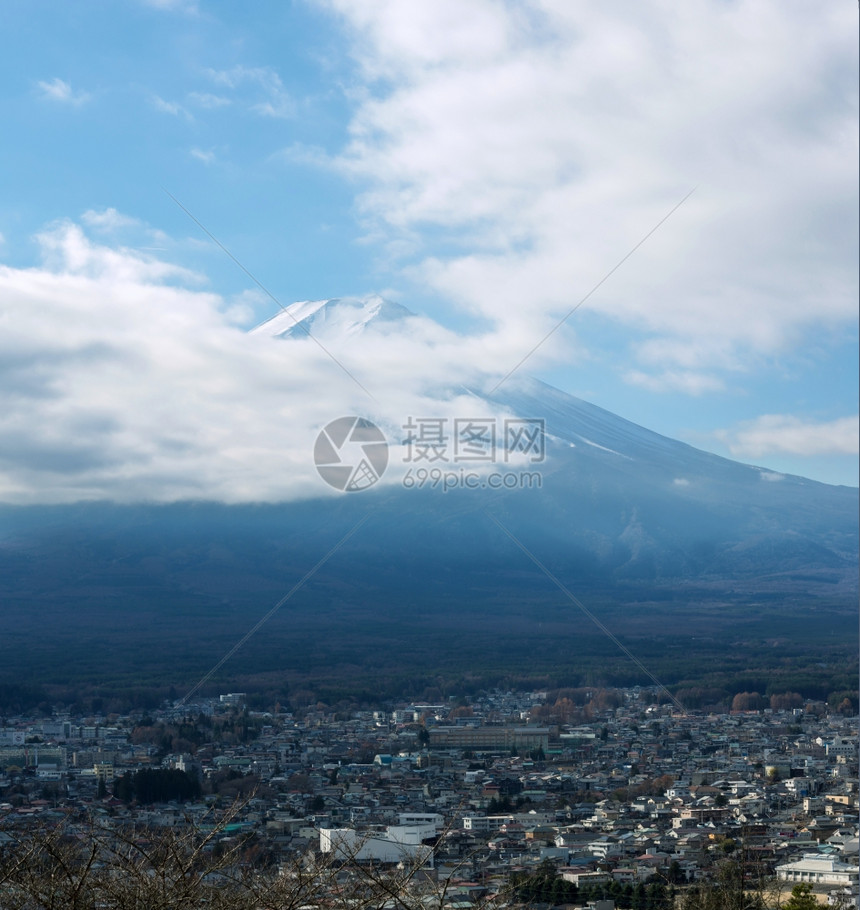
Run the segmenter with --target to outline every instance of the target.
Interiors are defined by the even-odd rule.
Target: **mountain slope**
[[[551,435],[543,488],[539,494],[546,528],[564,528],[573,539],[599,533],[604,548],[611,545],[638,561],[646,551],[661,575],[719,572],[770,574],[819,565],[823,569],[845,569],[848,584],[857,563],[857,489],[832,486],[735,462],[667,438],[536,381],[528,379],[495,398],[520,414],[541,414],[547,420],[547,433]],[[763,558],[756,567],[748,558],[754,541]],[[735,563],[732,554],[746,553]]]
[[[524,679],[643,681],[639,672],[500,528],[497,522],[549,569],[668,683],[701,676],[705,656],[728,674],[766,666],[770,676],[744,685],[793,687],[786,668],[811,665],[805,684],[812,695],[821,672],[832,682],[856,655],[858,492],[737,463],[672,440],[535,380],[515,378],[486,400],[487,410],[546,420],[547,442],[539,489],[442,491],[381,484],[358,493],[267,506],[179,503],[163,506],[120,506],[103,503],[58,507],[0,508],[0,599],[4,612],[4,635],[0,642],[0,708],[6,681],[50,683],[53,698],[67,685],[190,687],[301,579],[317,569],[266,626],[222,669],[212,686],[322,685],[417,694],[440,675],[487,685]],[[377,299],[296,304],[291,315],[333,340],[410,317],[409,311]],[[254,330],[287,343],[301,329],[283,312]]]

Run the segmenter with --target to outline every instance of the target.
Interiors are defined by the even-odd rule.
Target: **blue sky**
[[[0,422],[0,500],[156,497],[279,498],[279,486],[244,482],[248,459],[257,465],[299,464],[313,428],[361,404],[307,351],[285,375],[284,354],[247,347],[244,331],[278,309],[164,192],[174,194],[280,302],[382,293],[443,327],[413,325],[401,361],[368,345],[349,361],[380,389],[410,386],[417,398],[396,408],[433,407],[430,385],[498,380],[694,189],[692,194],[531,358],[523,370],[660,432],[732,458],[834,483],[858,484],[857,175],[857,9],[842,3],[692,1],[681,8],[657,0],[599,7],[552,0],[330,0],[237,4],[168,0],[56,3],[8,0],[0,8],[0,375],[9,403]],[[292,425],[295,453],[266,449],[272,419]]]

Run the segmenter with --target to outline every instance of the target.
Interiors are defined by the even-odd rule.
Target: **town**
[[[766,886],[786,896],[799,882],[829,905],[855,909],[858,886],[858,719],[851,709],[836,712],[820,701],[797,704],[798,696],[735,699],[749,709],[724,713],[684,712],[653,688],[496,692],[431,704],[386,704],[375,709],[338,711],[322,704],[295,711],[250,709],[244,694],[234,692],[127,716],[3,717],[0,726],[0,849],[16,843],[33,830],[83,831],[96,820],[102,830],[152,831],[214,826],[220,842],[239,845],[243,863],[270,869],[288,868],[297,858],[315,855],[333,862],[419,870],[409,883],[444,883],[444,906],[459,910],[483,901],[598,907],[671,906],[692,890],[713,881],[733,862],[745,890]]]

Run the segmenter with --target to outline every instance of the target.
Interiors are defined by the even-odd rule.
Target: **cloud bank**
[[[856,10],[832,1],[814,6],[778,0],[693,1],[680,7],[662,0],[591,6],[551,0],[504,4],[480,0],[406,4],[393,0],[328,0],[323,4],[348,25],[356,63],[355,106],[348,143],[336,164],[360,183],[359,207],[370,235],[386,239],[416,280],[521,337],[536,339],[605,275],[693,187],[697,191],[583,308],[639,336],[630,343],[628,381],[655,390],[701,392],[720,389],[747,364],[802,345],[809,328],[835,333],[856,322],[857,92]]]
[[[323,425],[340,416],[354,413],[375,420],[396,443],[409,416],[473,415],[475,403],[466,386],[482,383],[494,351],[493,339],[461,339],[431,321],[414,316],[398,323],[395,339],[385,326],[367,329],[360,337],[325,337],[326,353],[309,338],[279,341],[235,323],[248,313],[244,300],[226,300],[206,289],[204,277],[150,254],[93,240],[80,224],[64,220],[39,235],[43,263],[27,270],[0,266],[0,382],[4,390],[4,409],[0,417],[0,501],[15,503],[60,502],[105,498],[120,501],[211,499],[228,502],[275,501],[331,494],[312,466],[313,441]],[[111,209],[82,217],[89,230],[109,234],[140,223]],[[371,392],[368,396],[348,374]]]
[[[857,332],[857,81],[856,10],[832,0],[811,7],[796,0],[692,0],[681,7],[657,0],[606,6],[539,0],[509,4],[480,0],[404,4],[395,0],[315,0],[335,18],[353,61],[343,88],[350,107],[346,142],[290,133],[305,103],[273,64],[199,63],[195,87],[176,88],[176,99],[148,92],[144,102],[197,133],[186,154],[205,165],[229,160],[227,140],[209,144],[203,127],[237,113],[262,129],[283,129],[284,145],[266,159],[332,168],[354,181],[356,209],[366,236],[385,249],[399,285],[404,274],[451,307],[477,316],[475,334],[464,338],[417,317],[400,326],[396,344],[379,329],[332,352],[374,395],[370,399],[310,341],[278,342],[245,332],[249,298],[226,299],[210,289],[204,277],[165,258],[173,244],[165,234],[111,208],[52,225],[40,234],[41,264],[30,268],[0,267],[0,377],[6,401],[0,420],[0,500],[9,502],[207,498],[235,502],[325,494],[308,458],[318,429],[334,417],[355,412],[377,420],[393,433],[409,415],[470,410],[466,389],[497,380],[594,288],[695,187],[695,191],[583,305],[571,324],[585,318],[606,340],[605,359],[627,383],[667,397],[734,395],[764,367],[794,355],[825,363],[829,343]],[[856,416],[822,423],[769,404],[758,410],[773,412],[720,435],[734,455],[856,453]],[[524,373],[591,352],[557,331],[522,368]],[[57,77],[37,85],[51,115],[94,99]],[[159,10],[195,10],[194,3],[149,0]]]
[[[777,453],[805,456],[837,454],[856,455],[860,449],[860,421],[857,416],[849,416],[827,421],[809,421],[790,415],[764,414],[756,420],[747,422],[732,430],[719,430],[716,437],[725,442],[734,456],[746,458],[757,458]]]

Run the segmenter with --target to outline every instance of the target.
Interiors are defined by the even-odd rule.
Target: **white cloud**
[[[517,332],[500,330],[463,338],[420,316],[378,325],[363,333],[359,345],[349,333],[325,323],[314,332],[330,354],[306,337],[283,342],[245,329],[261,295],[253,290],[227,300],[205,289],[205,277],[134,248],[95,242],[81,224],[61,220],[38,235],[43,257],[41,266],[24,269],[0,266],[0,377],[5,395],[0,421],[0,501],[24,503],[106,498],[121,501],[203,498],[228,502],[285,500],[327,494],[310,460],[314,440],[322,425],[344,414],[361,414],[377,422],[394,442],[408,416],[474,416],[475,400],[466,390],[491,383],[500,363],[513,363],[523,344]],[[775,452],[808,455],[857,451],[858,418],[819,422],[783,415],[769,415],[718,434],[737,456],[757,456]],[[128,231],[144,236],[151,228],[112,209],[87,212],[81,220],[89,230],[111,238]],[[398,473],[393,466],[383,482],[397,483]],[[367,396],[348,374],[372,393]]]
[[[195,15],[199,12],[197,0],[140,0],[145,5],[160,10],[171,12],[178,12]]]
[[[195,105],[204,109],[215,109],[231,105],[231,99],[210,93],[190,92],[187,97],[189,101]]]
[[[82,214],[81,219],[84,224],[93,229],[103,232],[112,233],[125,228],[136,228],[143,225],[139,219],[119,213],[113,206],[100,211],[88,210]]]
[[[205,68],[204,74],[214,83],[230,89],[234,89],[247,79],[251,69],[240,65],[227,69]]]
[[[236,93],[252,112],[265,117],[282,118],[290,118],[296,114],[296,103],[285,87],[278,73],[272,67],[249,67],[242,65],[237,65],[227,69],[219,70],[210,68],[204,72],[212,82]]]
[[[280,150],[271,157],[274,159],[294,163],[326,168],[332,165],[331,156],[321,147],[298,142],[294,142]]]
[[[163,230],[153,228],[141,220],[122,213],[112,207],[101,210],[87,210],[80,217],[81,223],[92,232],[107,238],[116,246],[121,241],[126,245],[118,248],[125,255],[145,255],[151,252],[165,252],[177,246]],[[56,228],[52,233],[56,236]],[[67,227],[71,223],[65,222]],[[137,252],[130,253],[132,249]]]
[[[193,115],[184,107],[178,102],[166,100],[157,95],[153,95],[150,100],[152,105],[157,111],[168,114],[172,116],[180,116],[188,120],[193,120]]]
[[[28,269],[0,266],[0,371],[5,403],[0,418],[0,501],[24,503],[106,498],[121,501],[203,498],[228,502],[281,500],[328,494],[312,465],[313,441],[323,424],[345,414],[362,414],[379,423],[394,441],[408,415],[474,415],[474,399],[461,389],[481,383],[494,356],[512,354],[498,337],[463,339],[418,316],[398,325],[396,340],[389,325],[364,333],[358,346],[347,337],[324,339],[337,364],[309,339],[282,341],[244,331],[256,292],[228,300],[202,289],[202,276],[134,250],[95,243],[79,224],[63,220],[38,235],[44,263]],[[135,221],[111,210],[87,215],[94,229]],[[370,399],[337,365],[341,364],[374,394]],[[391,470],[384,482],[396,482],[398,472]]]
[[[42,93],[43,97],[49,100],[73,106],[81,106],[91,99],[90,94],[84,91],[80,91],[76,92],[72,90],[71,84],[57,77],[50,81],[39,81],[37,84]]]
[[[731,453],[737,457],[754,458],[776,453],[809,456],[841,454],[846,455],[856,455],[860,446],[860,417],[851,416],[825,421],[806,420],[792,415],[768,414],[751,421],[745,422],[732,429],[716,431],[715,436],[727,445]]]
[[[178,280],[188,283],[201,284],[206,280],[200,275],[188,269],[124,248],[117,249],[92,243],[79,226],[67,219],[56,223],[37,236],[45,265],[53,271],[68,275],[83,276],[95,280],[145,284]]]
[[[189,154],[194,158],[208,165],[213,163],[216,159],[215,151],[209,150],[205,150],[194,147],[190,150]]]
[[[732,340],[722,335],[716,336],[712,334],[686,338],[676,336],[667,336],[656,338],[650,338],[634,343],[633,353],[637,362],[652,370],[675,369],[700,372],[706,368],[737,372],[743,372],[748,368],[750,357],[748,350],[744,352],[745,356],[741,357],[739,348],[743,347],[743,340]]]
[[[780,482],[784,480],[786,475],[774,472],[762,470],[760,473],[760,477],[763,481],[770,482]]]
[[[358,201],[372,237],[385,236],[417,277],[446,296],[521,333],[525,347],[599,281],[695,185],[698,190],[584,305],[626,329],[647,334],[649,342],[632,350],[638,361],[630,379],[693,392],[721,388],[724,379],[709,374],[737,370],[739,363],[800,345],[810,326],[843,327],[856,319],[857,282],[854,255],[857,244],[856,10],[833,0],[812,7],[780,0],[692,0],[680,9],[657,0],[619,6],[536,0],[515,4],[452,0],[416,5],[390,0],[326,0],[351,29],[359,76],[349,142],[337,163],[363,187]],[[422,239],[442,236],[449,251],[441,255]],[[705,352],[705,362],[693,363],[692,351]]]
[[[656,373],[651,373],[635,370],[629,370],[624,377],[629,384],[640,386],[655,392],[681,392],[695,396],[710,392],[721,391],[724,387],[724,383],[719,377],[695,371],[669,370]]]
[[[260,115],[265,117],[278,118],[289,118],[294,116],[296,108],[294,102],[289,94],[285,92],[281,92],[272,95],[267,99],[252,105],[251,110]]]

